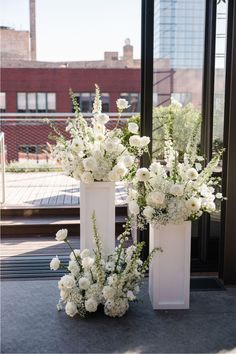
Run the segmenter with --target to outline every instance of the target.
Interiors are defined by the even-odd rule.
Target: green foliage
[[[60,167],[56,166],[55,165],[55,164],[46,163],[42,163],[38,164],[36,162],[30,161],[21,162],[17,161],[13,161],[6,165],[6,172],[22,173],[37,172],[45,172],[62,171]]]

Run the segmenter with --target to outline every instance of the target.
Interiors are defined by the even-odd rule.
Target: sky
[[[141,0],[36,0],[36,29],[37,51],[37,60],[54,61],[95,60],[103,59],[104,51],[118,51],[120,56],[122,55],[122,48],[126,38],[130,38],[131,43],[134,47],[134,58],[140,58],[141,34]],[[0,25],[12,27],[18,30],[29,30],[29,0],[0,0]]]

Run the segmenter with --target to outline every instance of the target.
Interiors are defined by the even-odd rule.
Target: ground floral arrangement
[[[50,267],[52,270],[65,269],[66,273],[57,284],[60,290],[60,299],[57,308],[61,311],[65,306],[65,311],[67,315],[73,317],[77,314],[81,317],[85,317],[89,313],[96,312],[99,305],[104,306],[104,312],[107,316],[114,317],[120,317],[124,315],[129,308],[129,302],[136,301],[140,288],[139,288],[154,254],[160,249],[157,248],[153,249],[146,261],[143,262],[140,258],[142,250],[144,246],[144,242],[133,244],[126,249],[125,245],[131,229],[129,220],[125,226],[125,231],[118,237],[119,241],[119,245],[115,248],[114,253],[103,259],[102,245],[96,225],[95,214],[92,218],[93,225],[94,247],[93,251],[86,249],[81,251],[77,249],[72,249],[68,239],[68,234],[67,229],[62,229],[57,232],[56,236],[56,240],[66,242],[71,249],[70,260],[68,266],[62,265],[59,258],[55,257],[51,260]]]
[[[187,146],[182,160],[180,160],[178,151],[174,149],[171,135],[166,125],[163,128],[165,133],[164,154],[164,159],[161,163],[156,161],[152,162],[149,168],[139,168],[132,182],[132,186],[129,190],[128,197],[128,204],[132,219],[142,230],[148,222],[157,225],[165,225],[170,223],[179,224],[189,220],[195,220],[201,216],[203,212],[210,213],[216,211],[216,206],[215,199],[222,200],[224,199],[220,192],[216,192],[220,182],[219,178],[213,177],[213,173],[218,165],[222,152],[216,153],[215,155],[205,168],[203,164],[205,159],[197,154],[197,148],[200,124],[200,120],[196,121],[188,140]]]
[[[147,147],[151,139],[145,136],[140,137],[138,124],[134,122],[130,121],[128,125],[128,129],[122,130],[118,128],[119,123],[123,110],[129,107],[128,102],[124,99],[118,99],[116,103],[118,110],[118,120],[114,129],[108,130],[106,126],[110,119],[107,114],[102,113],[102,104],[99,87],[96,84],[96,94],[93,106],[93,117],[90,125],[81,112],[75,96],[71,92],[71,96],[75,113],[75,118],[68,120],[66,130],[70,135],[70,139],[67,140],[58,130],[54,129],[57,134],[55,138],[57,143],[52,149],[52,156],[61,163],[63,169],[67,174],[84,183],[91,183],[95,181],[120,181],[124,179],[132,179],[138,166],[139,158],[143,153],[148,151]]]

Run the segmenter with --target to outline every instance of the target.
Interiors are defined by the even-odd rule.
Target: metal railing
[[[4,137],[4,133],[2,132],[0,132],[0,165],[1,169],[0,174],[0,181],[1,187],[0,185],[1,190],[0,195],[0,203],[3,204],[5,203],[6,190],[5,181],[5,148]]]

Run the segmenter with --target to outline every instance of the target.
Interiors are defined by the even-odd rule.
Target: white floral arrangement
[[[57,270],[62,267],[67,273],[62,277],[58,283],[60,294],[60,299],[57,307],[59,311],[64,308],[67,315],[72,317],[77,314],[81,317],[85,317],[89,313],[96,312],[100,304],[104,307],[104,312],[107,316],[114,317],[120,317],[124,315],[129,308],[129,302],[137,300],[140,285],[148,268],[150,262],[158,249],[154,248],[145,262],[140,259],[141,252],[144,246],[144,242],[133,244],[126,249],[125,245],[130,233],[130,222],[126,223],[125,230],[119,237],[119,245],[115,248],[114,253],[109,256],[105,259],[103,258],[102,245],[96,226],[95,215],[93,215],[94,245],[94,251],[86,249],[81,251],[77,249],[73,249],[68,240],[68,233],[67,229],[62,229],[57,232],[56,236],[56,240],[66,242],[71,249],[70,260],[68,266],[63,265],[58,257],[54,257],[51,261],[50,266],[51,270]]]
[[[58,130],[54,129],[57,134],[57,143],[52,149],[52,156],[61,163],[63,170],[69,175],[85,183],[91,183],[95,181],[120,181],[124,179],[131,179],[137,168],[138,158],[145,152],[150,141],[150,137],[140,137],[138,124],[132,122],[128,124],[129,138],[128,143],[124,138],[124,132],[118,128],[119,123],[123,110],[129,107],[127,100],[119,98],[116,102],[119,116],[115,128],[111,130],[107,129],[106,126],[110,119],[107,114],[102,113],[102,104],[99,87],[96,84],[96,93],[93,108],[93,117],[90,126],[81,113],[75,96],[71,93],[71,96],[75,112],[75,119],[68,119],[66,128],[66,132],[70,134],[70,139],[67,140]]]
[[[212,176],[219,163],[222,152],[217,153],[207,165],[204,169],[203,165],[204,157],[197,155],[198,131],[198,122],[189,139],[184,157],[182,161],[179,158],[179,154],[173,147],[172,141],[167,130],[164,149],[165,155],[164,161],[160,162],[155,161],[151,163],[150,168],[139,168],[137,171],[131,187],[129,191],[127,200],[131,217],[136,222],[138,227],[142,228],[148,223],[159,225],[165,225],[170,223],[179,224],[188,220],[195,220],[201,216],[203,212],[211,213],[216,210],[216,206],[215,199],[222,200],[224,199],[221,193],[217,192],[217,188],[219,183],[219,179]]]

